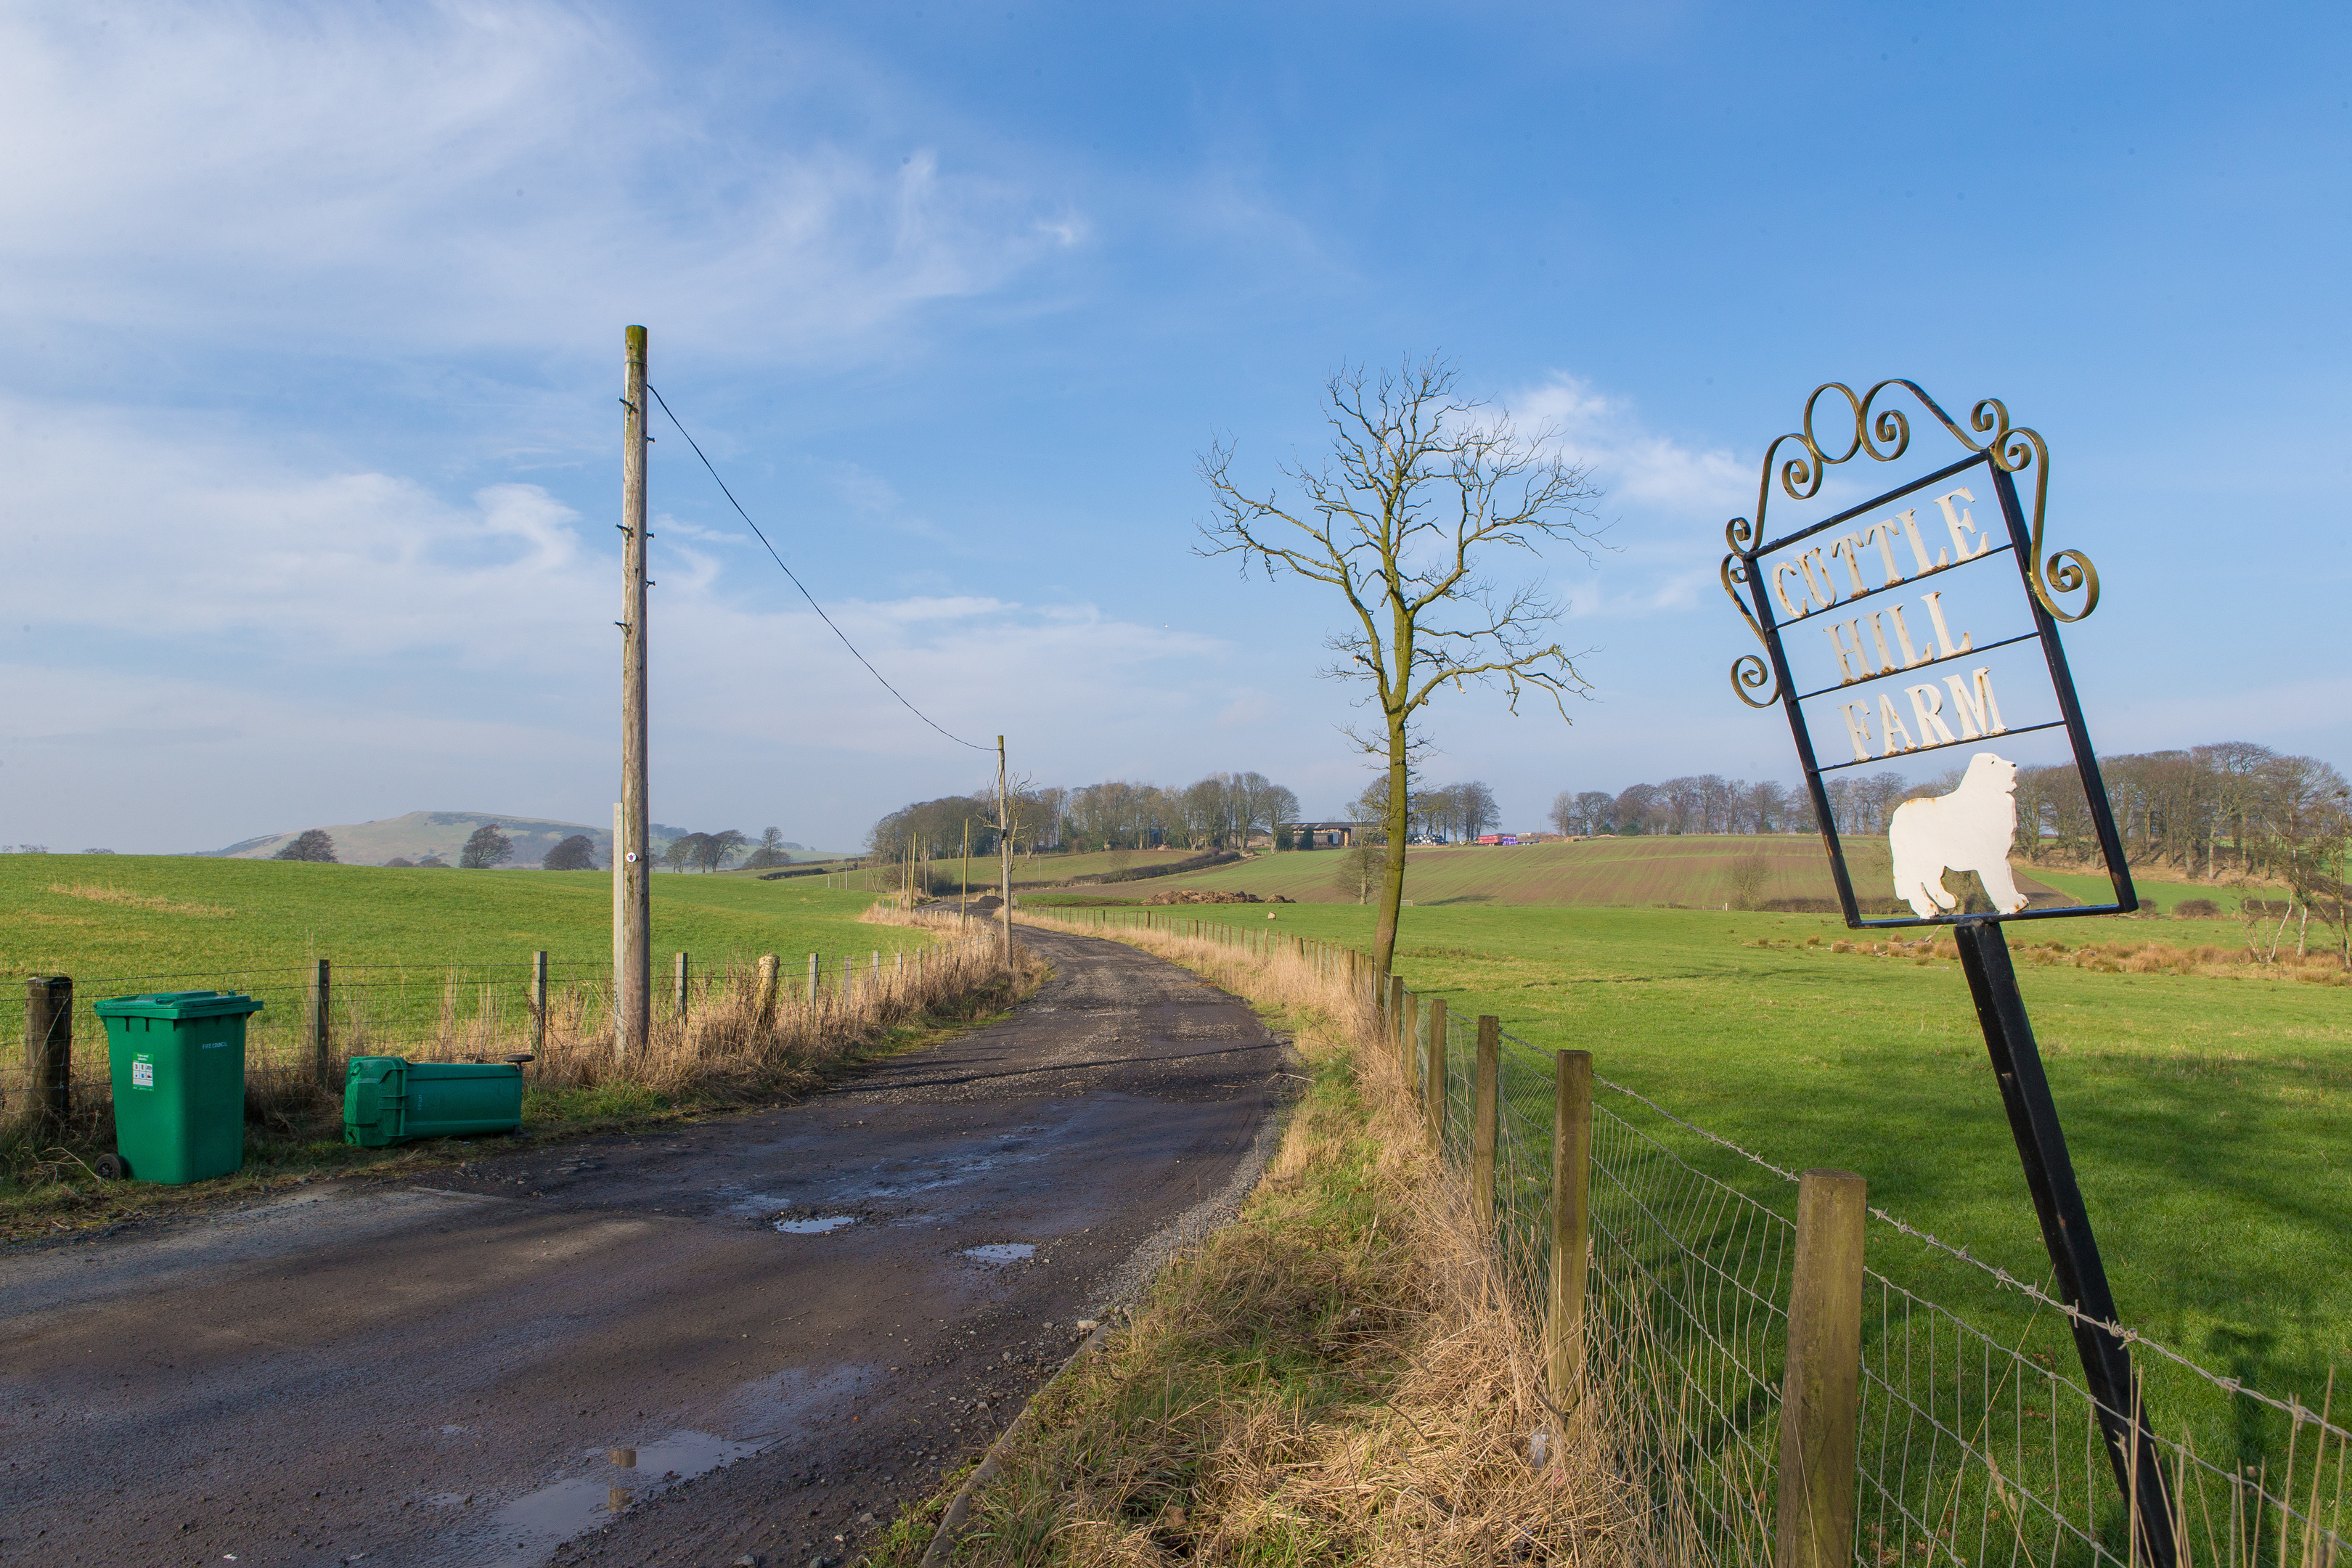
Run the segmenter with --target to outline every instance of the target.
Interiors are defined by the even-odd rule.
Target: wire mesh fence
[[[2175,1542],[2173,1562],[2228,1568],[2333,1568],[2339,1557],[2348,1435],[2325,1398],[2320,1410],[2255,1389],[2126,1330],[2143,1365],[2160,1364],[2177,1424],[2154,1433],[2157,1474],[2112,1461],[2137,1412],[2100,1410],[2081,1376],[2074,1334],[2094,1329],[2044,1290],[1874,1210],[1863,1312],[1853,1560],[1864,1568],[2022,1568],[2026,1564],[2139,1567],[2151,1562],[2150,1529]],[[1626,1481],[1647,1489],[1656,1528],[1676,1555],[1739,1564],[1772,1562],[1799,1177],[1679,1118],[1628,1088],[1594,1076],[1591,1110],[1586,1268],[1578,1339],[1585,1396],[1610,1402],[1613,1458]],[[1493,1186],[1498,1253],[1517,1307],[1550,1338],[1564,1331],[1550,1296],[1559,1055],[1506,1034],[1496,1060]],[[1406,1011],[1400,1063],[1425,1096],[1432,1060],[1444,1063],[1444,1157],[1458,1165],[1475,1159],[1475,1020],[1445,1015],[1443,1050],[1432,1057],[1433,1012],[1418,1004]],[[1995,1310],[1942,1305],[1898,1277],[1927,1254],[1967,1263],[1989,1289],[2020,1298]],[[2221,1462],[2191,1432],[2223,1426],[2232,1438]],[[1747,1187],[1703,1167],[1708,1158],[1737,1160]]]

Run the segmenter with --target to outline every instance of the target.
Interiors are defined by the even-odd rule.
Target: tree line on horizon
[[[1234,848],[1263,839],[1276,850],[1291,849],[1304,816],[1297,793],[1254,772],[1212,773],[1181,789],[1118,780],[1076,788],[1024,786],[1013,791],[1013,837],[1016,852],[1130,850],[1172,846],[1199,850]],[[971,793],[911,804],[879,819],[866,838],[877,858],[897,858],[912,847],[935,858],[954,858],[963,852],[967,829],[973,857],[993,856],[997,851],[996,794],[992,784]],[[1484,782],[1469,781],[1413,793],[1409,817],[1415,842],[1458,842],[1489,830],[1499,816],[1493,790]],[[1381,774],[1347,809],[1348,819],[1364,827],[1360,840],[1378,843],[1386,812],[1386,779]]]
[[[2321,896],[2329,881],[2340,888],[2352,850],[2352,789],[2331,763],[2246,742],[2223,742],[2175,750],[2102,756],[2098,769],[2128,862],[2169,867],[2212,880],[2230,873],[2310,885]],[[1814,803],[1804,789],[1706,774],[1635,784],[1618,793],[1562,791],[1553,801],[1549,821],[1566,836],[1817,833]],[[2020,768],[2017,780],[2018,849],[2028,860],[2094,859],[2097,844],[2086,793],[2074,764]],[[1841,773],[1824,783],[1833,823],[1840,835],[1884,834],[1895,807],[1906,799],[1947,794],[1958,785],[1960,768],[1930,782],[1915,782],[1889,770],[1860,778]]]
[[[740,856],[741,868],[764,868],[792,864],[780,827],[769,826],[756,843],[735,828],[714,833],[691,832],[675,835],[659,850],[659,863],[677,872],[725,870]],[[513,860],[514,843],[497,822],[479,825],[459,850],[458,869],[494,869]],[[610,849],[600,851],[596,840],[588,834],[572,834],[551,847],[541,860],[541,868],[553,871],[609,869]],[[301,831],[269,858],[280,861],[341,864],[331,835],[317,828]],[[382,863],[388,868],[450,868],[450,863],[440,856],[429,854],[415,860],[399,855]]]
[[[1172,788],[1119,779],[1077,787],[1019,785],[1011,791],[1011,837],[1016,852],[1131,850],[1173,846],[1203,850],[1238,847],[1302,818],[1297,793],[1253,771],[1209,773],[1189,785]],[[878,858],[896,859],[912,849],[933,858],[956,858],[969,847],[973,857],[994,856],[999,845],[996,790],[992,783],[970,793],[909,804],[880,818],[867,834],[867,846]]]

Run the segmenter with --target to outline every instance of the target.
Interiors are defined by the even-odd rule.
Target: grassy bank
[[[1289,1033],[1310,1071],[1279,1152],[1235,1223],[1168,1267],[1107,1343],[1043,1391],[1007,1444],[1002,1470],[977,1489],[952,1561],[976,1564],[1132,1564],[1202,1561],[1261,1563],[1607,1560],[1622,1545],[1631,1514],[1591,1460],[1595,1434],[1582,1430],[1566,1462],[1530,1468],[1528,1435],[1548,1423],[1523,1327],[1503,1310],[1491,1259],[1454,1183],[1424,1150],[1411,1105],[1384,1053],[1368,1048],[1370,1020],[1332,985],[1285,954],[1246,960],[1153,932],[1140,943],[1256,1002],[1272,1025]],[[909,1568],[922,1560],[953,1486],[902,1517],[876,1562]]]

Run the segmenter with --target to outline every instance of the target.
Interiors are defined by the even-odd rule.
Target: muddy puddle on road
[[[637,1445],[582,1452],[570,1473],[501,1506],[488,1524],[468,1532],[472,1539],[439,1561],[478,1568],[536,1568],[558,1544],[607,1523],[629,1506],[790,1439],[817,1408],[844,1394],[871,1368],[851,1365],[815,1378],[795,1369],[741,1386],[726,1401],[725,1418],[712,1423],[740,1437],[694,1428],[678,1429]]]
[[[988,1135],[975,1135],[980,1146],[887,1162],[863,1177],[829,1184],[820,1196],[782,1194],[741,1183],[724,1183],[719,1190],[723,1212],[746,1216],[802,1218],[805,1215],[823,1216],[829,1211],[877,1205],[887,1205],[963,1186],[1012,1167],[1034,1164],[1050,1156],[1051,1149],[1035,1146],[1039,1136],[1055,1130],[1041,1124]],[[901,1216],[896,1223],[929,1215]]]
[[[986,1262],[1005,1262],[1027,1260],[1033,1258],[1036,1250],[1034,1244],[1018,1243],[1000,1243],[984,1245],[965,1249],[961,1255]]]

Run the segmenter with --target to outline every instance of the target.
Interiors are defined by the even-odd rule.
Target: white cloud
[[[1589,465],[1609,489],[1611,501],[1668,516],[1710,517],[1718,534],[1723,521],[1753,504],[1755,467],[1725,448],[1695,449],[1643,427],[1627,402],[1598,392],[1586,380],[1557,372],[1547,382],[1504,400],[1524,435],[1549,432],[1555,450],[1573,461]]]
[[[1724,550],[1722,529],[1728,518],[1753,507],[1754,466],[1724,447],[1696,448],[1645,427],[1627,401],[1600,392],[1580,377],[1556,372],[1547,381],[1501,399],[1523,437],[1543,438],[1549,450],[1586,468],[1606,493],[1596,508],[1605,525],[1592,574],[1570,594],[1570,614],[1580,619],[1626,619],[1694,608],[1718,592],[1716,568]]]
[[[10,177],[0,194],[0,311],[26,322],[295,343],[307,351],[395,347],[404,353],[572,342],[583,322],[656,321],[669,333],[767,355],[872,346],[873,331],[925,302],[988,291],[1043,257],[1083,242],[1085,216],[935,154],[857,145],[880,107],[857,99],[856,75],[803,47],[773,66],[759,94],[680,97],[666,90],[641,41],[581,10],[530,2],[497,6],[122,8],[37,5],[0,12],[0,100],[10,104]],[[738,116],[797,112],[824,131],[752,130]]]
[[[502,483],[455,500],[393,474],[300,472],[218,420],[0,403],[0,437],[17,485],[5,545],[43,570],[8,576],[0,613],[38,654],[4,673],[17,719],[0,740],[0,841],[73,839],[155,849],[224,843],[283,826],[470,803],[577,817],[608,795],[619,595],[616,549],[537,485]],[[971,758],[905,710],[839,643],[835,626],[908,698],[946,730],[986,747],[1000,731],[1015,735],[1024,769],[1048,777],[1095,777],[1106,747],[1181,772],[1234,692],[1230,665],[1242,652],[1217,639],[1105,616],[1086,603],[1035,605],[971,593],[887,599],[825,596],[831,627],[784,585],[764,552],[709,548],[672,521],[656,530],[652,663],[661,811],[696,821],[748,795],[798,804],[794,837],[851,837],[889,805],[967,773]]]
[[[757,550],[757,541],[750,534],[709,528],[666,514],[655,516],[652,526],[655,538],[669,537],[691,539],[706,542],[749,546]]]

